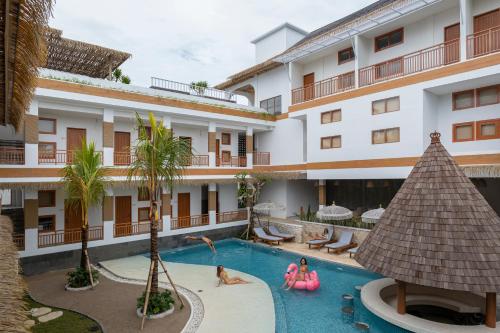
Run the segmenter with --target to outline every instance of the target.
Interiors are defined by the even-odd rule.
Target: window
[[[398,127],[396,128],[392,128],[372,131],[372,144],[380,144],[398,142],[400,141],[400,128]]]
[[[139,187],[138,190],[138,201],[148,201],[150,200],[149,195],[149,191],[147,187]]]
[[[476,139],[478,140],[499,139],[500,137],[500,119],[494,119],[492,120],[488,120],[480,121],[476,122]]]
[[[42,191],[38,191],[38,199],[39,207],[43,208],[44,207],[55,207],[56,203],[56,191],[54,190],[44,190]]]
[[[38,129],[40,134],[56,134],[56,121],[55,119],[45,118],[39,118],[38,123]]]
[[[230,145],[231,143],[231,133],[222,133],[221,136],[221,144],[224,145]]]
[[[141,222],[149,221],[149,207],[141,207],[143,208],[138,208],[138,221]]]
[[[55,231],[56,219],[55,215],[48,215],[46,216],[39,216],[38,221],[38,231],[41,232],[48,232]]]
[[[372,114],[375,115],[390,112],[399,111],[400,109],[400,102],[399,97],[393,97],[391,98],[390,98],[379,100],[372,102]]]
[[[260,108],[265,109],[269,114],[273,115],[277,115],[281,114],[281,95],[275,97],[260,101]]]
[[[500,85],[496,86],[493,86],[481,88],[476,90],[476,104],[478,107],[488,105],[495,104],[499,103],[500,87]]]
[[[339,134],[338,136],[322,137],[321,140],[321,149],[325,149],[340,148],[341,146],[341,137]]]
[[[329,111],[321,113],[321,124],[325,124],[335,122],[341,121],[341,110],[339,109],[337,110]]]
[[[352,47],[345,49],[338,52],[338,63],[339,65],[350,61],[354,60],[355,55]]]
[[[229,151],[222,151],[222,161],[226,163],[230,163],[231,161],[231,152]]]
[[[401,28],[391,32],[375,37],[375,52],[397,45],[403,42],[404,40],[404,32],[403,28]]]
[[[457,142],[470,141],[474,140],[474,122],[470,122],[468,123],[454,124],[453,127],[453,142]]]
[[[56,143],[54,142],[39,142],[38,147],[39,154],[39,158],[44,159],[55,159],[56,157]]]
[[[453,110],[457,110],[469,108],[474,107],[474,90],[468,90],[470,91],[457,92],[452,94],[453,102]]]

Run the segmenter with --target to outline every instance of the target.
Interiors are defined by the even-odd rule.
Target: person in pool
[[[218,267],[217,265],[217,276],[219,279],[219,286],[221,282],[227,285],[242,284],[248,284],[249,282],[239,277],[229,277],[228,274],[224,269],[223,265],[219,265]]]
[[[203,236],[196,236],[198,237],[192,236],[185,236],[185,239],[196,240],[200,240],[206,243],[209,247],[213,253],[216,253],[216,250],[213,241],[207,237]]]
[[[293,287],[297,281],[302,281],[306,280],[306,274],[310,273],[309,272],[307,261],[308,260],[304,257],[303,256],[300,260],[300,263],[299,270],[296,276],[295,280],[292,281],[292,283],[286,290],[293,288]],[[284,285],[283,283],[283,288],[286,284],[287,286],[288,281],[285,281]]]

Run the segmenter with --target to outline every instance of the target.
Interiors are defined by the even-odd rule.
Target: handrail
[[[246,167],[247,165],[247,161],[246,156],[231,156],[229,159],[225,159],[221,157],[217,158],[216,160],[217,166],[234,167]]]
[[[270,165],[270,152],[254,152],[253,155],[253,165]]]
[[[68,244],[80,242],[82,234],[81,232],[81,228],[71,228],[73,229],[68,229],[45,232],[39,233],[38,238],[38,247],[40,248],[47,247],[64,244]],[[88,241],[103,239],[103,226],[93,226],[88,228]]]
[[[24,147],[1,146],[0,149],[0,164],[12,164],[21,165],[25,163],[25,160]]]
[[[13,233],[12,236],[14,244],[15,244],[19,251],[23,251],[25,248],[25,235],[20,233]]]
[[[248,216],[248,213],[246,209],[240,209],[242,210],[231,211],[219,213],[216,214],[217,220],[216,218],[216,223],[218,224],[232,222],[247,220]]]
[[[115,166],[125,166],[129,165],[133,162],[135,161],[135,155],[133,152],[127,151],[124,152],[116,151],[113,154],[113,161]]]
[[[121,223],[115,224],[114,229],[114,237],[121,237],[133,235],[144,234],[149,233],[151,229],[151,221],[140,221],[142,222],[126,223]],[[158,231],[163,231],[163,224],[161,220],[158,223]]]
[[[151,88],[176,92],[196,96],[225,101],[236,103],[236,95],[233,93],[209,87],[205,87],[173,81],[159,78],[155,77],[151,77]]]
[[[355,87],[355,78],[354,71],[349,72],[345,73],[333,77],[322,80],[306,86],[294,89],[291,91],[292,97],[292,104],[296,104],[301,103],[305,101],[314,99],[330,95],[356,88]]]
[[[171,218],[171,230],[186,228],[201,226],[210,224],[209,223],[209,218],[208,214],[203,214],[199,215],[181,217]]]
[[[76,150],[58,150],[54,152],[39,151],[38,156],[38,164],[71,164],[73,160]],[[100,154],[101,163],[103,156],[101,151],[96,151]]]
[[[208,166],[209,164],[209,155],[192,155],[190,159],[191,160],[186,163],[185,162],[185,166]]]
[[[467,58],[469,59],[481,56],[500,51],[500,26],[496,26],[488,29],[471,34],[467,36]]]

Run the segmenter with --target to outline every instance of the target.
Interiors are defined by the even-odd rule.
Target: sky
[[[131,53],[132,57],[121,66],[123,72],[131,78],[133,84],[149,87],[152,76],[186,83],[203,80],[212,85],[222,82],[230,75],[255,64],[254,45],[249,42],[286,21],[307,31],[311,31],[351,13],[375,1],[373,0],[244,0],[72,0],[57,0],[49,26],[63,30],[63,36]]]

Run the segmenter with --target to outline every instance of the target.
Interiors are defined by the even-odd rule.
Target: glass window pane
[[[384,36],[376,39],[376,49],[381,49],[387,47],[389,44],[389,40],[388,36]]]
[[[381,100],[377,101],[374,101],[372,104],[372,111],[374,115],[384,113],[385,111],[385,100]]]
[[[390,129],[387,129],[386,132],[386,142],[390,143],[391,142],[399,142],[400,140],[400,132],[399,128],[394,128]]]
[[[337,122],[337,121],[341,121],[341,110],[336,110],[332,112],[332,121]]]
[[[403,32],[402,30],[398,30],[398,31],[393,32],[390,37],[390,44],[393,45],[401,42],[403,37]]]
[[[399,97],[393,97],[395,98],[391,98],[387,99],[387,112],[389,112],[398,111],[400,108],[400,104]]]
[[[375,144],[385,143],[385,131],[383,130],[379,130],[377,131],[373,131],[372,134],[372,142]]]
[[[55,220],[54,216],[40,216],[38,220],[38,230],[41,231],[54,231],[55,229]]]
[[[495,136],[496,134],[496,126],[493,122],[492,124],[483,124],[480,126],[481,136]]]
[[[39,119],[38,122],[39,132],[42,133],[55,133],[55,120],[47,119]]]
[[[461,92],[463,93],[458,93],[454,95],[454,100],[455,108],[458,109],[473,107],[474,103],[473,102],[474,97],[473,96],[473,92]]]
[[[331,138],[329,137],[324,137],[326,138],[322,138],[321,148],[322,147],[324,149],[328,149],[332,147],[331,142]]]
[[[321,123],[323,124],[332,122],[332,113],[330,112],[325,112],[321,114]]]
[[[332,137],[332,148],[340,148],[341,146],[341,136],[334,136],[336,137]]]
[[[138,220],[141,221],[148,221],[149,219],[149,208],[139,208],[138,213]]]
[[[489,88],[478,90],[478,97],[479,105],[483,105],[494,104],[498,102],[497,92],[497,88],[496,87],[492,87],[490,88]]]
[[[473,137],[473,126],[471,125],[460,125],[462,126],[457,126],[455,130],[455,136],[457,140],[465,140],[472,139]]]
[[[281,95],[275,98],[275,114],[281,114]]]

